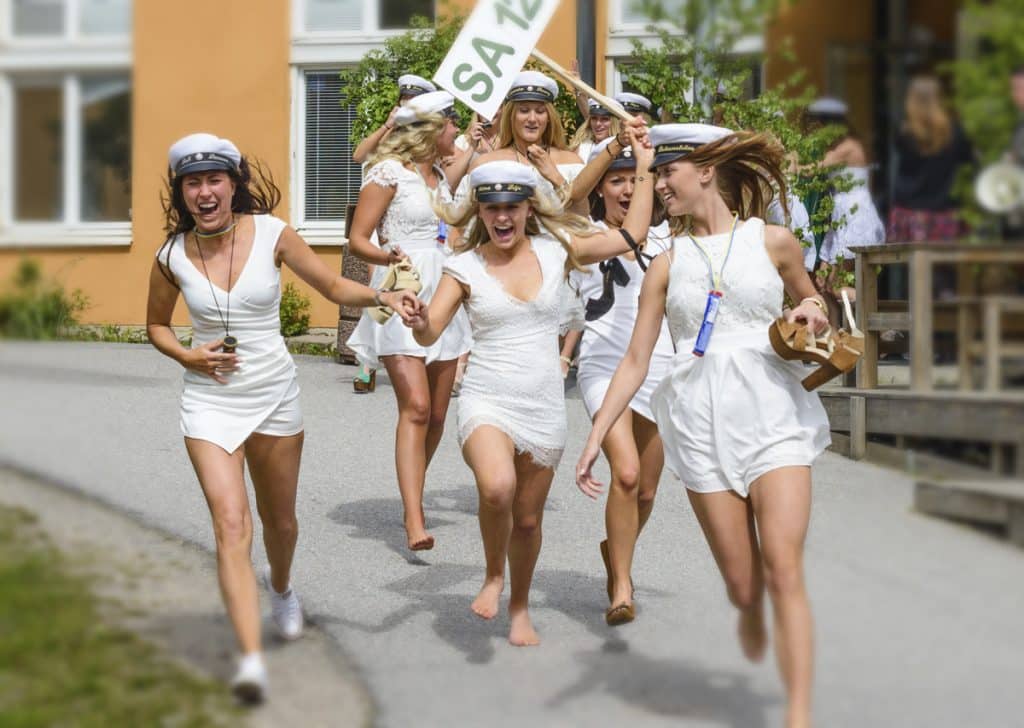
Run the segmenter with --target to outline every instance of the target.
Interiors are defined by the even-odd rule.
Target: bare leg
[[[748,501],[731,491],[700,493],[688,490],[689,500],[701,526],[726,585],[729,600],[740,610],[738,630],[741,647],[749,660],[757,661],[762,660],[767,640],[763,617],[764,585],[760,552],[758,547],[753,510]]]
[[[427,462],[426,441],[430,417],[430,391],[425,364],[422,358],[398,355],[381,356],[395,391],[399,410],[399,417],[396,429],[395,450],[396,471],[404,510],[404,520],[409,548],[413,550],[427,550],[433,548],[434,539],[426,530],[422,503]]]
[[[290,582],[290,571],[298,534],[298,527],[295,508],[299,470],[304,433],[283,437],[254,433],[248,439],[245,446],[246,458],[254,487],[258,511],[263,525],[263,537],[266,553],[271,569],[271,580],[274,590],[280,594],[286,591]]]
[[[260,651],[260,617],[256,584],[251,562],[252,522],[244,480],[243,463],[244,451],[241,447],[229,455],[220,447],[208,441],[185,437],[186,448],[206,498],[213,522],[217,553],[218,578],[222,596],[242,653],[247,654]]]
[[[512,512],[516,489],[515,451],[511,440],[496,427],[482,426],[474,430],[463,446],[464,458],[474,473],[479,495],[478,517],[485,556],[486,568],[483,586],[471,606],[472,611],[484,619],[491,619],[497,615],[500,597],[504,584],[505,563],[508,555],[510,535],[512,530]]]
[[[433,362],[426,367],[430,397],[430,408],[427,432],[425,442],[426,466],[430,463],[443,435],[446,418],[459,359]]]
[[[544,507],[554,474],[554,469],[537,465],[528,454],[516,454],[517,485],[513,513],[513,524],[508,553],[511,588],[509,605],[510,627],[509,642],[517,646],[531,646],[540,644],[539,637],[534,629],[528,613],[529,592],[534,571],[542,543],[542,524]]]
[[[611,582],[612,592],[610,601],[611,605],[632,604],[631,564],[635,545],[639,530],[638,494],[640,461],[633,435],[632,412],[628,409],[615,422],[602,443],[602,448],[611,466],[611,481],[605,512],[607,543],[612,577]]]
[[[634,412],[633,417],[634,438],[640,457],[640,472],[638,494],[638,537],[653,511],[654,502],[664,464],[664,448],[655,423]]]
[[[813,672],[813,622],[804,578],[803,551],[810,514],[811,494],[810,467],[786,467],[770,471],[751,484],[751,499],[756,519],[764,565],[764,578],[772,602],[776,637],[776,655],[782,679],[786,687],[788,700],[786,725],[792,728],[810,725]]]

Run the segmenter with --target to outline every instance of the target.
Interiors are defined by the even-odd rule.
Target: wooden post
[[[865,254],[857,253],[855,260],[855,280],[858,312],[865,338],[863,355],[856,367],[856,387],[864,389],[873,389],[877,387],[878,379],[878,332],[870,330],[868,324],[870,316],[878,310],[877,276],[873,268],[865,262]]]
[[[850,451],[849,455],[852,460],[861,460],[865,457],[867,429],[866,424],[866,399],[862,396],[851,396],[849,401],[850,411],[850,419],[849,423],[850,431]]]
[[[985,390],[989,392],[997,392],[1001,386],[1001,353],[1000,349],[1001,331],[1001,313],[999,299],[993,296],[985,296],[983,306],[983,329],[984,353]]]
[[[624,121],[630,121],[634,118],[623,109],[621,105],[613,99],[602,94],[586,83],[573,75],[541,51],[535,49],[530,53],[534,58],[546,66],[565,83],[582,92],[610,111]]]
[[[929,391],[933,390],[932,373],[933,339],[932,259],[927,251],[918,249],[910,253],[910,274],[909,279],[910,315],[911,320],[910,343],[911,360],[910,365],[910,389],[916,391]]]

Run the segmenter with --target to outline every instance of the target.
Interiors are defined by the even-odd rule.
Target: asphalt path
[[[635,559],[638,619],[615,630],[603,625],[604,577],[597,544],[603,536],[603,505],[584,498],[571,482],[572,469],[589,426],[581,401],[569,397],[569,444],[551,492],[544,523],[544,543],[533,586],[533,618],[543,642],[537,649],[508,646],[506,617],[483,623],[468,610],[484,573],[473,481],[454,440],[454,406],[448,429],[428,476],[426,510],[436,549],[416,557],[406,550],[393,463],[394,398],[385,378],[372,396],[351,394],[352,369],[321,358],[297,357],[307,431],[298,502],[300,536],[294,580],[310,617],[341,645],[368,686],[383,726],[780,726],[783,694],[772,660],[753,666],[743,659],[735,639],[735,616],[681,485],[667,472]],[[814,466],[814,503],[806,558],[817,636],[816,717],[820,726],[1011,726],[1024,720],[1024,553],[989,534],[912,512],[912,482],[901,474],[827,453]],[[146,346],[78,343],[31,344],[0,342],[0,460],[96,498],[141,521],[209,549],[213,544],[208,512],[184,451],[177,414],[182,375],[177,365]]]

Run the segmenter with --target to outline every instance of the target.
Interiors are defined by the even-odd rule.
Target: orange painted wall
[[[232,139],[246,155],[258,157],[272,170],[283,195],[277,214],[287,220],[289,207],[291,97],[289,67],[290,43],[290,0],[260,0],[258,13],[249,0],[178,0],[174,2],[147,2],[134,4],[132,247],[128,248],[99,248],[0,250],[0,280],[6,280],[24,253],[42,261],[47,272],[57,275],[69,289],[82,288],[93,303],[81,318],[88,323],[144,324],[148,277],[154,254],[163,239],[163,215],[159,200],[166,171],[166,151],[172,142],[190,132],[207,131]],[[337,307],[312,293],[314,325],[335,326],[337,319]],[[316,249],[332,270],[340,270],[340,248]],[[188,323],[184,305],[179,303],[174,320],[178,324]],[[214,33],[210,28],[230,28],[230,32]]]

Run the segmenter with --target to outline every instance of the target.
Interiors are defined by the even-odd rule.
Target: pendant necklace
[[[222,347],[222,351],[226,353],[234,353],[238,344],[237,338],[230,334],[230,306],[231,282],[233,271],[233,258],[237,220],[233,219],[232,223],[222,231],[217,233],[202,234],[195,230],[192,231],[196,237],[196,244],[202,265],[219,318],[224,328],[225,334]],[[229,265],[228,288],[226,292],[226,304],[223,313],[219,305],[212,281],[209,275],[199,240],[203,238],[211,238],[231,231],[231,241],[229,257]]]

